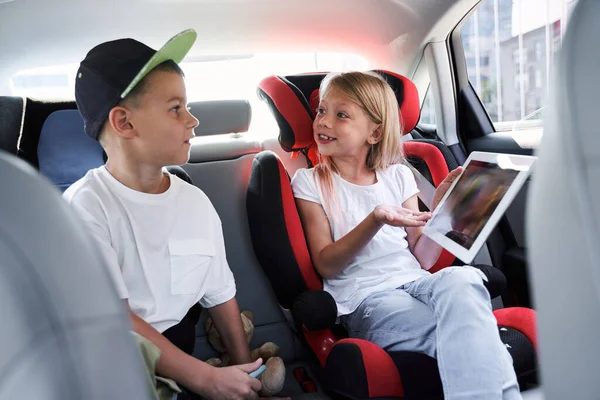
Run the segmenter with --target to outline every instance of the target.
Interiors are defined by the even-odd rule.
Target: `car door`
[[[528,155],[533,155],[543,134],[542,119],[548,95],[547,89],[551,79],[553,59],[559,50],[570,12],[577,0],[481,0],[458,24],[444,43],[432,42],[426,47],[424,57],[429,67],[430,84],[424,103],[424,110],[432,107],[432,101],[427,99],[432,94],[435,113],[435,134],[447,144],[460,163],[473,151],[481,151]],[[526,183],[487,242],[491,262],[506,274],[510,289],[503,298],[505,306],[532,306],[529,291],[527,267],[527,248],[524,225],[528,187]],[[432,133],[432,128],[424,123],[422,131]]]

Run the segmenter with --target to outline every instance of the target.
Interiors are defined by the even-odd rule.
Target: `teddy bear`
[[[262,388],[258,395],[264,397],[268,397],[276,395],[282,390],[285,378],[285,367],[282,359],[278,357],[279,351],[279,347],[275,344],[271,342],[267,342],[260,347],[251,350],[251,361],[255,361],[261,357],[266,367],[265,372],[258,378],[262,384]],[[212,346],[221,356],[221,358],[212,358],[206,361],[210,365],[217,367],[225,367],[229,365],[230,358],[219,334],[210,317],[205,324],[208,341]],[[253,313],[244,310],[241,314],[242,323],[247,342],[249,345],[254,332],[253,317]]]

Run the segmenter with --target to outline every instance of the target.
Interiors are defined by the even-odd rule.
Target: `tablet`
[[[439,244],[459,259],[468,264],[473,260],[525,182],[531,171],[537,158],[532,156],[527,156],[480,152],[472,152],[463,167],[463,172],[453,183],[432,214],[431,218],[423,229],[423,233]]]

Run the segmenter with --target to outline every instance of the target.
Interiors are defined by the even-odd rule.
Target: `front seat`
[[[600,2],[596,0],[580,0],[571,15],[561,51],[555,65],[551,102],[545,118],[544,134],[539,151],[528,202],[527,219],[527,233],[531,282],[538,316],[542,388],[546,399],[598,399],[600,395],[600,380],[597,375],[600,364],[600,346],[598,336],[600,329],[600,190],[600,136],[598,132],[598,93],[600,89],[600,48],[597,43],[600,33]]]
[[[0,186],[2,190],[0,206],[0,314],[3,318],[0,333],[0,399],[68,400],[93,399],[152,399],[141,357],[137,351],[126,314],[99,256],[80,223],[56,190],[25,162],[0,150]]]

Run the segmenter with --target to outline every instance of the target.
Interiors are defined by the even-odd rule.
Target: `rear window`
[[[310,71],[336,71],[365,70],[370,68],[369,62],[361,56],[341,53],[262,53],[258,54],[212,57],[208,57],[198,61],[183,62],[181,66],[185,74],[189,101],[236,99],[245,99],[251,101],[253,114],[250,131],[256,133],[275,134],[277,130],[275,122],[265,103],[259,100],[256,94],[257,85],[264,77],[275,74],[285,75]],[[75,76],[79,64],[71,64],[55,67],[34,69],[20,72],[11,78],[10,88],[13,95],[43,99],[73,99]]]
[[[75,74],[79,64],[68,64],[66,65],[31,69],[19,72],[10,79],[9,86],[12,95],[42,99],[74,99],[74,88]]]

